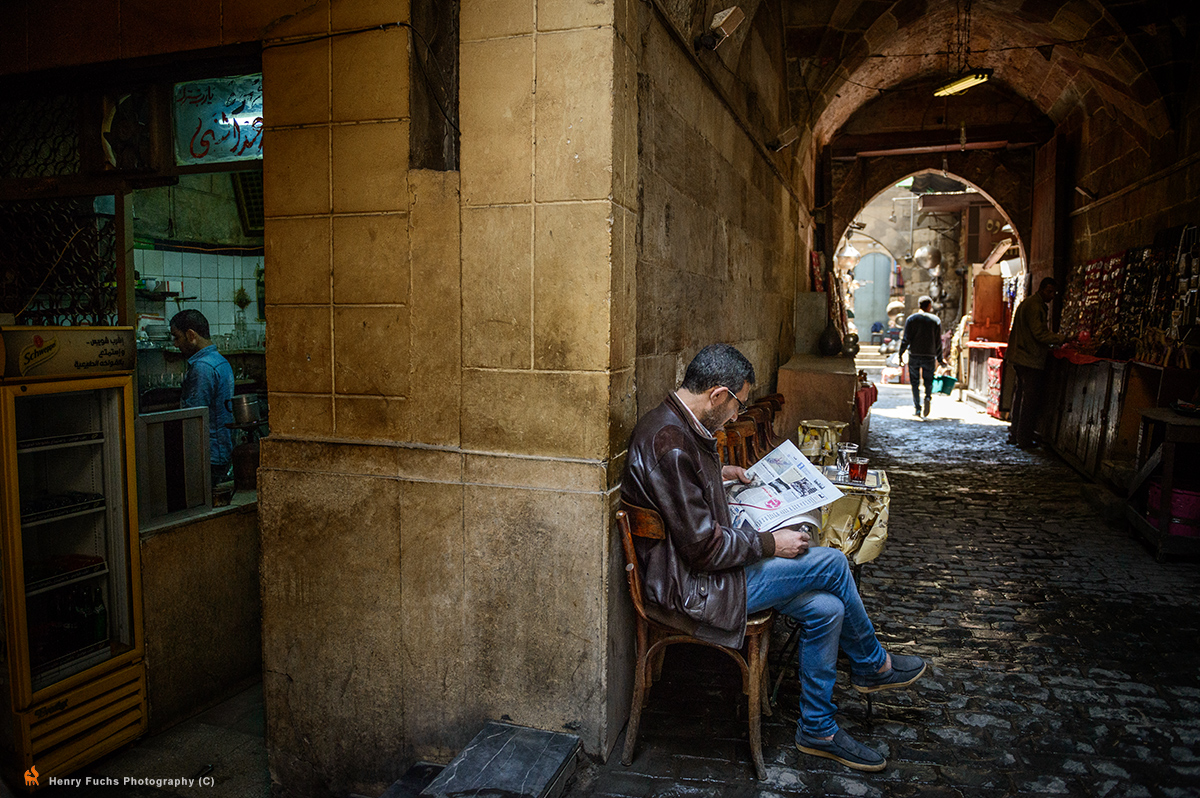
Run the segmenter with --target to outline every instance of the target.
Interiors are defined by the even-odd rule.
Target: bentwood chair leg
[[[772,705],[776,703],[781,683],[790,666],[793,654],[799,647],[800,626],[797,624],[791,631],[782,648],[779,658],[779,672],[776,676],[769,700]]]
[[[661,679],[663,665],[665,657],[666,647],[664,647],[657,652],[652,661],[652,675],[650,681],[651,684]]]
[[[759,660],[757,664],[760,701],[762,714],[768,716],[772,715],[770,695],[766,687],[770,681],[768,662],[769,662],[769,646],[770,630],[764,634],[759,656]]]
[[[748,705],[750,742],[757,778],[761,781],[766,780],[766,773],[762,750],[761,725],[761,705],[763,688],[758,667],[761,644],[757,635],[749,639],[750,684]]]
[[[626,766],[631,764],[640,723],[640,717],[646,699],[648,695],[647,684],[649,664],[646,654],[647,646],[646,638],[643,632],[639,630],[637,652],[638,659],[635,675],[634,693],[632,697],[630,715],[626,732],[626,739],[622,757],[622,764]]]

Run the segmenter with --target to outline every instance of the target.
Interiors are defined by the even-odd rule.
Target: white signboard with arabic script
[[[263,108],[262,75],[258,73],[244,76],[207,79],[174,84],[173,113],[175,132],[175,158],[178,165],[190,165],[262,159]]]
[[[136,344],[132,327],[56,327],[0,326],[0,360],[3,364],[3,380],[30,379],[100,373],[133,371],[136,358]]]

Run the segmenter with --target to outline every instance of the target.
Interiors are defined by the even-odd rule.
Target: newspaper
[[[753,479],[749,484],[736,480],[725,481],[728,503],[731,515],[731,524],[735,527],[747,525],[758,531],[772,531],[781,527],[813,520],[812,511],[834,501],[843,495],[799,450],[790,440],[785,440],[782,444],[761,459],[745,472]]]

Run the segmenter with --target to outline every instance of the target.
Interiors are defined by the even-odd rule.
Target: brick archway
[[[961,153],[946,153],[946,174],[967,184],[991,201],[1012,228],[1022,257],[1028,260],[1032,229],[1032,188],[1034,152],[1033,147],[1005,152],[969,151]],[[841,168],[841,175],[835,174],[829,241],[836,242],[841,238],[856,215],[879,194],[909,176],[930,172],[943,173],[941,153],[893,157],[861,158]]]

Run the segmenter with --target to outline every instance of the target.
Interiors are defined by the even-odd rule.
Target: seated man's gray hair
[[[755,374],[753,366],[748,359],[733,346],[726,344],[712,344],[701,350],[688,365],[681,388],[694,393],[701,393],[719,386],[724,386],[735,392],[741,389],[745,383],[755,384]]]

